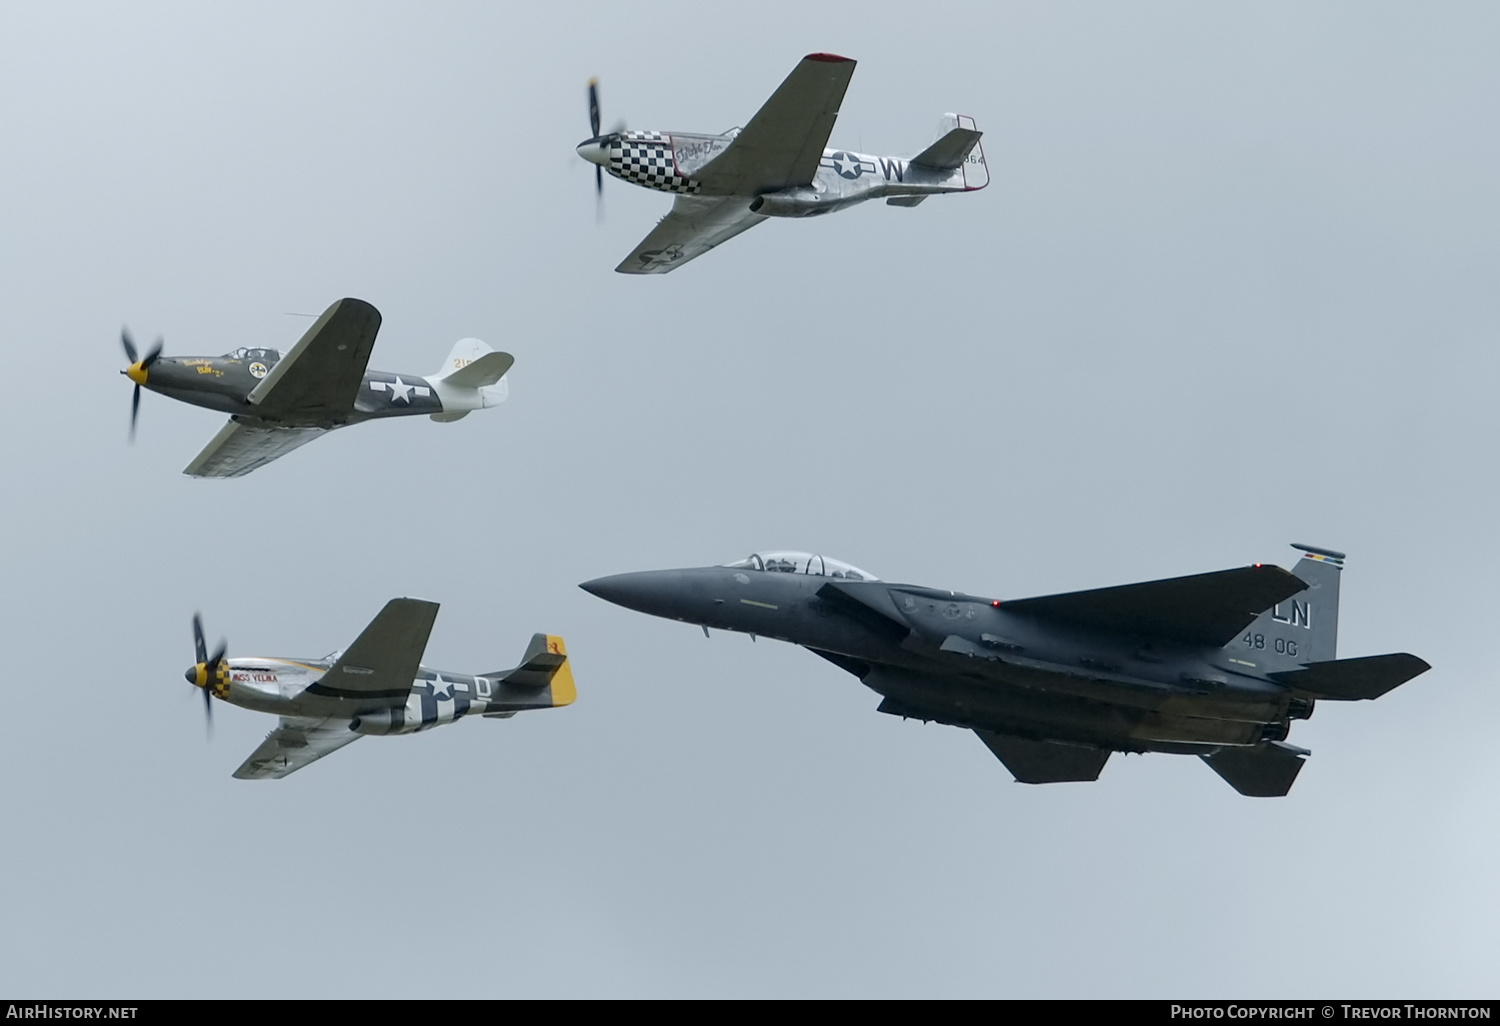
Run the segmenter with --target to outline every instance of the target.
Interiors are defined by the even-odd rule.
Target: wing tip
[[[853,59],[839,55],[825,52],[817,52],[805,55],[804,60],[831,63],[856,63]]]

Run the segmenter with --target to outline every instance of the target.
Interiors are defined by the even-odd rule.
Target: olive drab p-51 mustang
[[[848,58],[820,53],[806,56],[745,126],[719,135],[623,130],[601,134],[597,82],[589,85],[591,137],[576,148],[581,157],[596,165],[596,188],[602,192],[602,172],[645,187],[676,194],[672,210],[616,269],[625,274],[667,273],[770,217],[795,218],[823,214],[882,196],[893,206],[914,207],[932,194],[975,191],[988,185],[989,175],[973,118],[944,114],[936,141],[916,156],[901,158],[825,149],[856,62]]]
[[[573,703],[577,693],[562,637],[536,633],[517,668],[475,675],[434,671],[420,664],[439,606],[433,602],[399,597],[389,602],[348,649],[320,659],[226,658],[226,645],[209,655],[199,616],[193,617],[196,662],[184,676],[203,691],[205,712],[211,719],[212,697],[252,710],[279,715],[280,724],[232,775],[241,779],[281,778],[365,735],[405,735],[469,717],[508,718],[520,711],[564,706]]]
[[[266,348],[244,348],[212,357],[163,357],[161,341],[142,358],[127,332],[121,341],[131,365],[121,372],[134,382],[130,430],[133,439],[142,388],[231,415],[231,419],[184,471],[200,478],[243,476],[328,431],[368,420],[426,414],[436,421],[456,421],[472,411],[497,405],[505,400],[508,387],[502,378],[514,363],[512,355],[495,351],[477,339],[460,339],[437,374],[428,377],[366,370],[381,320],[379,312],[366,301],[346,298],[332,304],[286,355]]]

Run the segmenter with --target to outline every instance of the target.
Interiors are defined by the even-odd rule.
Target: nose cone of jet
[[[577,146],[577,152],[583,159],[601,166],[607,166],[610,162],[610,138],[606,136],[592,137]]]
[[[620,574],[588,581],[580,585],[583,590],[612,603],[647,614],[677,619],[688,618],[689,609],[681,571],[666,570]]]

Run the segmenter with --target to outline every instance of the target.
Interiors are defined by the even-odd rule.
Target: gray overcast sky
[[[1500,11],[1492,4],[859,4],[736,6],[423,4],[7,4],[0,12],[0,349],[9,373],[1,405],[6,734],[0,745],[0,993],[65,996],[1493,996],[1500,957],[1494,615],[1500,201]],[[1242,799],[1194,758],[1114,758],[1097,785],[1020,786],[969,733],[883,717],[858,681],[802,650],[633,615],[576,589],[603,573],[725,561],[759,548],[808,547],[896,579],[1008,598],[1290,559],[1292,540],[1347,550],[1340,655],[1414,651],[1435,669],[1376,703],[1324,706],[1290,738],[1315,752],[1287,800]],[[605,124],[712,132],[745,122],[803,54],[822,49],[860,60],[832,143],[873,152],[915,153],[948,109],[973,115],[984,132],[992,186],[904,211],[873,204],[809,223],[768,223],[665,278],[611,273],[670,201],[612,180],[597,224],[591,168],[573,153],[587,131],[584,82],[600,75]],[[567,637],[581,695],[573,708],[357,744],[280,783],[229,778],[274,721],[221,705],[211,742],[187,684],[193,610],[239,654],[313,655],[346,645],[387,599],[405,593],[443,602],[427,662],[475,673],[514,663],[534,630]],[[222,418],[146,394],[132,448],[119,328],[183,354],[293,343],[314,313],[345,294],[371,300],[386,318],[371,366],[426,373],[465,335],[516,354],[509,404],[456,424],[380,423],[338,433],[238,482],[191,481],[180,473]]]

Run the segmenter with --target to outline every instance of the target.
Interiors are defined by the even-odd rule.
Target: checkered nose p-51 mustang
[[[439,604],[410,598],[396,598],[389,602],[347,650],[319,659],[227,658],[224,643],[210,656],[198,615],[193,620],[197,662],[184,673],[188,682],[203,690],[205,714],[211,718],[212,698],[281,717],[279,725],[233,774],[238,779],[281,778],[365,735],[407,735],[473,715],[505,719],[520,711],[567,706],[575,700],[576,688],[562,637],[536,633],[517,668],[476,675],[434,671],[420,664]]]
[[[264,348],[241,348],[221,356],[163,357],[161,342],[141,358],[128,332],[122,332],[122,344],[130,364],[122,373],[135,383],[131,414],[131,438],[134,434],[142,387],[184,402],[228,413],[231,419],[183,472],[197,477],[236,477],[245,475],[328,431],[368,420],[426,414],[436,421],[456,421],[472,411],[497,405],[506,399],[507,385],[503,378],[515,360],[474,338],[459,340],[436,375],[425,376],[369,371],[367,365],[381,321],[380,313],[366,301],[345,298],[331,305],[287,354]]]
[[[666,273],[770,217],[796,218],[824,214],[882,196],[892,206],[914,207],[933,194],[984,189],[990,177],[973,118],[945,113],[935,143],[910,158],[879,156],[825,148],[855,66],[852,59],[823,53],[806,56],[745,126],[719,135],[618,130],[601,135],[597,83],[589,83],[591,137],[577,147],[579,155],[596,165],[596,188],[602,190],[602,172],[645,187],[675,194],[673,209],[615,270],[635,274]]]

